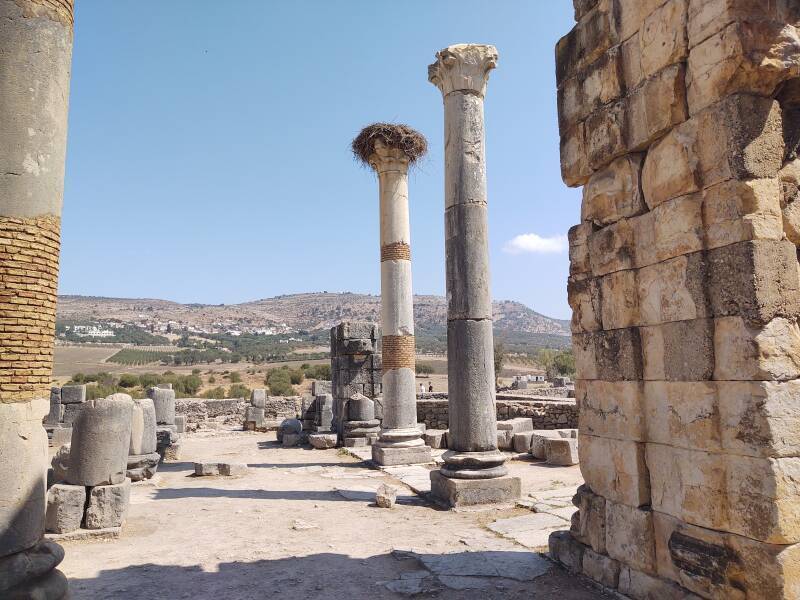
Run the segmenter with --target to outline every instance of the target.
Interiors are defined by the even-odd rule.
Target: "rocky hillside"
[[[118,320],[126,323],[174,321],[183,326],[210,327],[217,325],[246,327],[283,325],[294,330],[310,330],[326,329],[343,320],[359,320],[380,321],[380,296],[346,293],[307,293],[281,296],[233,305],[216,305],[182,304],[158,299],[125,299],[77,296],[60,296],[58,303],[58,318],[63,321]],[[495,327],[498,331],[532,334],[569,335],[569,322],[546,317],[518,302],[500,301],[494,303]],[[415,296],[415,319],[418,332],[444,331],[446,318],[446,300],[440,296]]]

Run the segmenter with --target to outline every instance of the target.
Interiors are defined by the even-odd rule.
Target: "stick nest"
[[[415,163],[427,153],[427,140],[422,134],[404,124],[375,123],[364,128],[353,141],[351,146],[354,156],[365,165],[369,167],[369,157],[373,154],[376,140],[380,140],[389,147],[401,149],[407,156],[410,164]]]

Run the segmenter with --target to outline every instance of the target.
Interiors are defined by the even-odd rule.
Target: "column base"
[[[517,477],[505,476],[487,479],[459,479],[447,477],[438,470],[433,470],[430,474],[432,495],[441,504],[453,508],[486,504],[497,504],[513,502],[521,497],[521,479]]]
[[[0,597],[20,600],[34,598],[45,600],[65,600],[69,595],[68,583],[66,577],[56,568],[63,558],[64,552],[62,548],[53,542],[45,540],[30,549],[14,554],[0,558]]]
[[[372,445],[372,457],[373,461],[382,466],[406,465],[428,463],[432,462],[431,448],[425,445],[420,445],[408,447],[388,447],[380,445]]]

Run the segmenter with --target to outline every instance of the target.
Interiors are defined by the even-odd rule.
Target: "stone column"
[[[42,541],[46,503],[47,435],[41,423],[49,408],[60,239],[60,216],[62,203],[72,42],[73,0],[0,0],[0,574],[11,574],[0,578],[0,597],[23,597],[60,598],[67,594],[66,578],[54,568],[63,557],[63,550],[55,544]]]
[[[437,54],[437,61],[429,67],[429,79],[443,94],[445,118],[445,236],[448,318],[449,451],[442,469],[431,473],[433,494],[449,505],[511,501],[520,495],[520,479],[507,476],[503,455],[498,450],[495,405],[495,384],[489,264],[483,104],[489,73],[496,65],[498,56],[495,47],[486,45],[460,44],[446,48]]]
[[[427,145],[422,134],[401,125],[376,124],[365,128],[357,139],[371,139],[371,150],[366,161],[377,173],[379,181],[380,211],[382,363],[383,415],[382,429],[379,440],[372,448],[373,460],[382,466],[431,462],[431,449],[424,444],[417,423],[415,379],[415,347],[407,175],[409,163],[419,158]]]

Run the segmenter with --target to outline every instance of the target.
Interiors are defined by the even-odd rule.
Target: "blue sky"
[[[185,302],[233,303],[282,294],[322,290],[379,293],[378,203],[376,178],[353,161],[348,144],[363,126],[375,121],[404,122],[421,131],[430,141],[430,154],[410,176],[410,192],[415,293],[444,294],[442,105],[440,93],[425,77],[436,51],[452,43],[471,42],[496,44],[501,58],[490,80],[486,102],[487,151],[493,296],[497,299],[516,299],[549,316],[568,317],[566,231],[579,217],[579,191],[566,188],[560,180],[553,44],[572,27],[572,3],[519,0],[292,1],[242,0],[83,0],[77,2],[63,229],[60,293],[132,297],[156,297]]]

